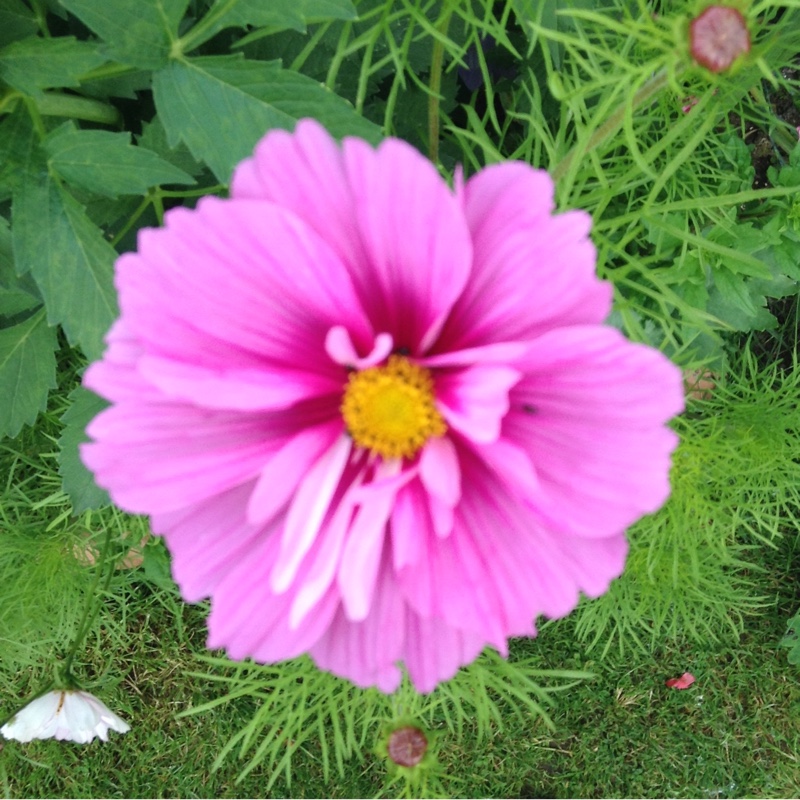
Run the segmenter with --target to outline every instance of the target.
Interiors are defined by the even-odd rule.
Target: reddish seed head
[[[388,754],[392,761],[402,767],[413,767],[420,763],[425,754],[428,744],[427,739],[422,731],[414,727],[409,726],[395,730],[390,734],[388,742]]]
[[[727,70],[738,56],[750,51],[750,37],[745,20],[738,10],[724,6],[711,6],[691,22],[690,31],[691,53],[696,62],[717,73]]]

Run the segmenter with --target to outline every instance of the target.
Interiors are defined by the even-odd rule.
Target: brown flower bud
[[[698,63],[712,71],[718,73],[728,69],[738,56],[750,51],[750,37],[744,17],[738,10],[725,6],[711,6],[690,23],[690,44],[692,56]]]
[[[428,745],[427,739],[422,731],[415,727],[407,726],[393,731],[389,736],[387,749],[389,758],[398,765],[404,767],[413,767],[420,763],[426,752]]]

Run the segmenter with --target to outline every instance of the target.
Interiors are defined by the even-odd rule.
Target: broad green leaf
[[[59,470],[64,491],[69,495],[73,506],[73,512],[77,514],[89,509],[99,508],[110,504],[110,499],[105,491],[96,485],[92,475],[80,459],[79,445],[89,440],[85,430],[89,422],[108,405],[106,401],[82,387],[78,387],[69,394],[70,406],[61,419],[64,426],[59,442],[60,451],[58,456]]]
[[[139,146],[147,148],[178,168],[195,177],[206,169],[204,165],[196,160],[189,151],[185,144],[181,143],[172,149],[169,144],[166,132],[158,114],[149,123],[144,124],[142,135],[138,137],[137,142]]]
[[[144,194],[150,187],[163,184],[195,184],[194,178],[142,147],[135,147],[130,144],[130,134],[78,129],[71,123],[66,123],[48,135],[44,143],[50,167],[69,182],[93,192],[111,197],[127,194]]]
[[[0,329],[0,436],[16,436],[24,425],[33,423],[41,410],[45,408],[49,390],[56,387],[55,372],[55,351],[57,344],[55,331],[48,327],[44,308],[23,321],[10,327]]]
[[[44,164],[41,153],[37,153],[37,138],[29,116],[24,107],[20,106],[12,113],[0,119],[0,184],[13,189],[20,185],[35,167],[30,163],[34,157],[40,158],[39,168],[43,168]]]
[[[710,291],[707,306],[707,311],[739,331],[761,330],[775,328],[776,318],[766,309],[766,299],[746,278],[723,267],[713,268],[714,285]]]
[[[44,38],[33,37],[11,43],[0,51],[0,79],[22,92],[32,94],[42,89],[54,87],[75,87],[80,85],[80,77],[108,60],[99,52],[96,44],[77,40],[73,37]]]
[[[104,52],[117,61],[145,69],[157,69],[167,62],[173,42],[177,39],[178,26],[190,0],[61,0],[63,6],[75,15],[104,40]]]
[[[171,146],[183,140],[195,157],[205,162],[221,182],[227,183],[235,165],[251,153],[256,142],[271,128],[293,129],[297,120],[303,117],[315,117],[335,136],[358,135],[376,144],[380,139],[380,128],[359,116],[347,102],[311,79],[290,70],[282,70],[277,62],[250,61],[238,56],[213,56],[172,63],[154,76],[154,98]]]
[[[50,324],[61,323],[71,344],[80,346],[89,359],[97,359],[103,351],[103,337],[118,313],[113,282],[113,263],[117,255],[100,230],[87,217],[82,206],[56,181],[48,175],[31,176],[14,194],[12,236],[17,272],[30,271],[44,299]]]
[[[0,48],[10,43],[27,37],[36,33],[38,27],[33,12],[19,0],[0,0]]]
[[[8,320],[43,303],[35,285],[29,275],[18,277],[14,268],[11,235],[9,225],[5,218],[0,217],[0,318],[4,317]],[[0,319],[1,326],[4,320]]]

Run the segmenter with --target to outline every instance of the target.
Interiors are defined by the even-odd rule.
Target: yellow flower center
[[[428,369],[413,364],[403,356],[392,355],[385,366],[368,368],[350,375],[343,397],[341,412],[348,431],[356,445],[368,449],[384,458],[413,457],[431,437],[443,436],[447,429],[446,423],[435,407],[433,379]]]

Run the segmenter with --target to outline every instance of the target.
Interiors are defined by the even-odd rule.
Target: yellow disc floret
[[[373,367],[351,374],[345,389],[341,410],[345,424],[356,445],[368,449],[384,458],[413,457],[431,437],[443,436],[447,429],[446,423],[434,406],[434,384],[429,370],[414,364],[402,356],[392,355],[383,367]]]

